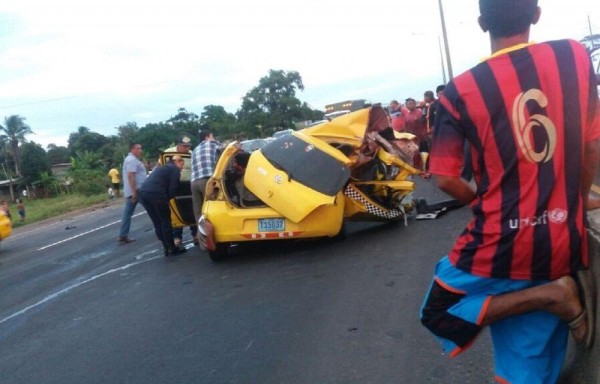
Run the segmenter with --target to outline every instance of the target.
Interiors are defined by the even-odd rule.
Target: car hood
[[[340,152],[323,141],[300,132],[294,132],[270,143],[258,151],[251,154],[244,177],[244,184],[250,191],[265,203],[285,217],[294,222],[299,222],[318,207],[323,205],[336,203],[336,197],[350,179],[349,159]]]

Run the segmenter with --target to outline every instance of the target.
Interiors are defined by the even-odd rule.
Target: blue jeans
[[[129,233],[130,229],[131,222],[131,218],[137,205],[137,199],[135,203],[131,202],[131,197],[125,197],[125,205],[123,213],[121,226],[119,234],[120,237],[127,237]]]

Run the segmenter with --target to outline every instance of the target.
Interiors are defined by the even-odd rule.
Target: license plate
[[[262,219],[258,220],[258,231],[261,232],[280,232],[285,230],[285,220],[283,219]]]

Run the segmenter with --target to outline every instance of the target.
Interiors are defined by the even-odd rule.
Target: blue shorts
[[[481,324],[492,296],[517,291],[547,283],[549,281],[532,281],[485,278],[469,274],[454,267],[447,257],[443,257],[437,264],[434,278],[421,310],[421,322],[441,340],[444,349],[452,358],[468,348],[482,329]],[[496,378],[498,382],[515,384],[556,383],[565,357],[569,330],[567,325],[555,315],[541,311],[537,311],[508,318],[490,325],[490,330],[494,347]]]

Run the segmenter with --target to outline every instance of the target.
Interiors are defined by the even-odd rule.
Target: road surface
[[[48,383],[381,383],[493,383],[492,354],[489,337],[486,330],[471,350],[454,360],[444,356],[435,339],[421,326],[417,315],[437,260],[448,250],[470,216],[467,209],[455,210],[434,221],[410,221],[408,225],[350,224],[347,240],[261,243],[236,247],[225,262],[216,264],[189,243],[189,230],[185,231],[190,249],[186,254],[165,260],[143,207],[138,206],[130,234],[138,241],[122,246],[115,243],[122,207],[118,205],[84,213],[69,219],[21,228],[0,245],[0,384]],[[443,198],[428,182],[419,184],[419,193],[431,200]]]

